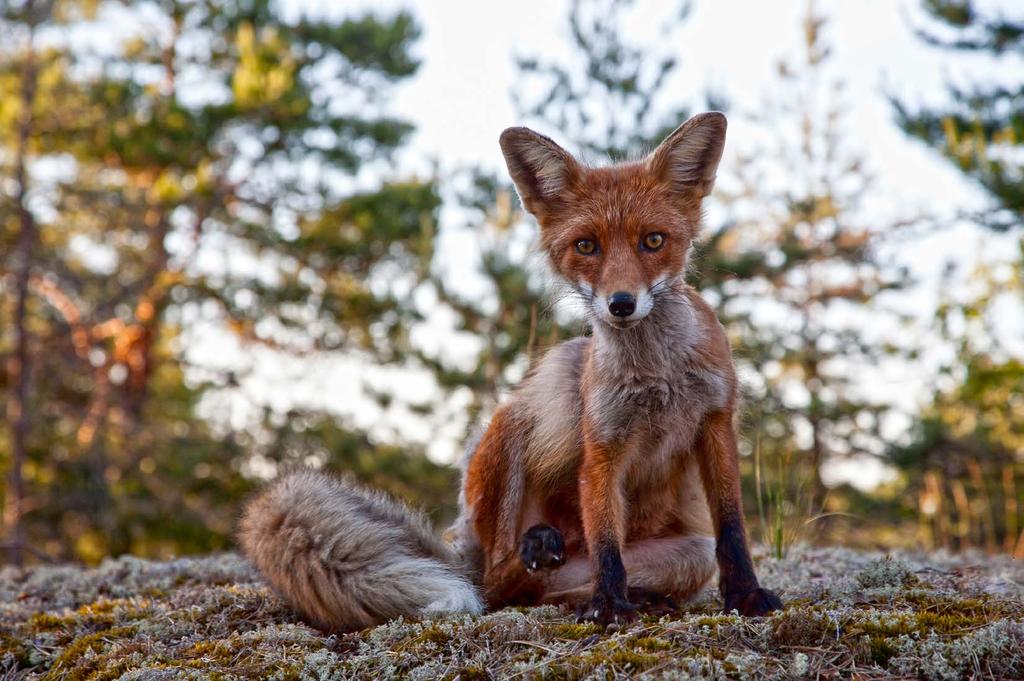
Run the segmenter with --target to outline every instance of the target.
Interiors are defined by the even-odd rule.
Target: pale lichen
[[[836,548],[799,548],[783,561],[759,556],[758,567],[764,584],[780,591],[789,608],[764,619],[719,614],[717,597],[710,589],[678,615],[647,619],[610,634],[591,624],[578,624],[566,608],[507,609],[477,617],[461,615],[426,622],[399,620],[346,636],[330,636],[306,625],[265,586],[249,565],[232,553],[159,563],[128,558],[109,560],[94,571],[67,566],[0,570],[0,677],[95,679],[266,679],[321,681],[368,678],[457,679],[464,681],[510,677],[540,679],[815,678],[825,676],[876,678],[892,675],[940,679],[973,677],[1024,678],[1024,606],[1021,599],[1024,567],[1007,559],[972,555],[881,555]]]

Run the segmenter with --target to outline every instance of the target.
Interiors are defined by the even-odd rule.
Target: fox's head
[[[504,130],[499,141],[511,176],[525,208],[538,219],[541,230],[541,243],[557,273],[563,277],[584,297],[596,318],[618,329],[633,326],[648,315],[660,299],[671,297],[686,266],[688,251],[699,227],[702,200],[712,189],[725,141],[726,117],[716,111],[695,116],[676,129],[644,160],[599,168],[588,168],[550,139],[522,126]]]

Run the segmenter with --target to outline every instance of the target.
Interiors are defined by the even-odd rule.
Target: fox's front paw
[[[783,608],[782,600],[772,591],[761,588],[757,588],[743,594],[730,594],[725,596],[724,612],[728,613],[737,610],[741,615],[750,617],[755,616],[763,616]]]
[[[524,566],[531,572],[559,567],[565,563],[566,557],[566,551],[564,539],[560,531],[552,526],[541,524],[532,527],[523,534],[519,543],[519,555]]]
[[[579,606],[576,612],[578,622],[593,622],[606,627],[613,625],[621,625],[636,621],[638,616],[636,607],[623,598],[616,597],[601,593],[595,593],[593,597]]]

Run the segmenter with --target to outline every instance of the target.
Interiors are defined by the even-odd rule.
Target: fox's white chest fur
[[[668,464],[671,457],[684,455],[692,446],[702,419],[708,411],[725,408],[731,398],[734,379],[705,363],[695,349],[710,333],[688,305],[679,305],[664,313],[654,312],[651,319],[632,329],[597,328],[593,337],[573,339],[552,349],[517,390],[517,401],[528,411],[531,427],[525,452],[529,470],[542,482],[546,480],[553,484],[575,475],[582,452],[584,427],[588,427],[598,440],[618,445],[630,440],[634,445],[633,453],[650,471]]]
[[[612,444],[635,440],[644,451],[640,454],[656,458],[689,450],[705,413],[725,407],[731,398],[732,378],[707,365],[697,350],[710,333],[688,304],[679,304],[666,311],[656,310],[646,324],[624,330],[596,327],[588,378],[582,396],[585,411],[597,437]]]

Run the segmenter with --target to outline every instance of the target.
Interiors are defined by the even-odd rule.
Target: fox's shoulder
[[[721,375],[728,378],[731,382],[735,382],[735,371],[729,339],[725,328],[721,323],[714,309],[700,294],[697,290],[691,287],[687,289],[687,296],[694,311],[697,322],[701,328],[701,342],[697,348],[698,354],[703,362],[718,370]]]
[[[536,416],[555,404],[564,409],[579,403],[582,368],[592,340],[587,337],[578,337],[554,345],[535,361],[514,392],[509,404],[511,408],[524,411]]]
[[[699,291],[691,286],[687,286],[684,290],[684,294],[687,298],[700,326],[705,334],[714,339],[727,341],[727,335],[724,327],[719,320],[716,312]]]
[[[555,374],[565,377],[578,376],[582,365],[592,342],[591,337],[581,336],[557,343],[542,353],[532,364],[521,385],[527,385],[545,374]]]

